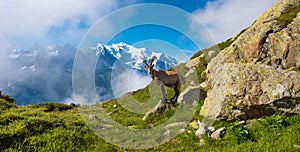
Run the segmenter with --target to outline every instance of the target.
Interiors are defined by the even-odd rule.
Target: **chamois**
[[[144,58],[142,58],[149,75],[150,75],[154,82],[160,87],[162,94],[162,102],[165,102],[166,96],[166,92],[164,86],[171,87],[173,87],[175,92],[175,95],[170,99],[172,103],[174,101],[176,102],[180,92],[181,85],[185,83],[185,81],[183,77],[178,73],[172,71],[160,70],[155,70],[153,69],[154,67],[153,61],[158,58],[155,56],[153,56],[150,61],[150,64],[148,65]]]

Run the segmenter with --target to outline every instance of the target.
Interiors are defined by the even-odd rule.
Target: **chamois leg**
[[[164,84],[160,84],[159,86],[160,86],[162,94],[162,100],[161,98],[162,102],[165,102],[166,97],[166,93],[165,89]]]
[[[174,88],[175,95],[170,99],[172,101],[176,103],[178,97],[180,93],[180,85],[176,85]],[[175,99],[175,100],[174,101],[174,99]]]
[[[175,99],[176,95],[176,87],[174,87],[174,89],[175,95],[169,100],[172,101]]]
[[[166,98],[166,93],[165,88],[163,82],[162,82],[158,80],[156,80],[155,83],[160,87],[162,94],[162,100],[161,98],[162,102],[163,103],[164,103]]]

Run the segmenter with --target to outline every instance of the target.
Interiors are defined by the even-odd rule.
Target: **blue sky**
[[[145,0],[143,1],[139,1],[139,3],[160,3],[174,6],[185,10],[191,13],[200,8],[203,8],[208,1],[209,0]]]
[[[36,44],[49,45],[54,43],[60,45],[71,44],[77,47],[86,33],[98,20],[114,11],[124,7],[135,4],[152,3],[161,3],[171,5],[182,9],[196,16],[206,28],[215,42],[220,42],[232,37],[241,30],[251,25],[260,14],[277,2],[277,0],[212,0],[208,1],[204,0],[77,0],[43,0],[43,2],[40,0],[0,0],[0,16],[2,20],[0,27],[0,40],[1,44],[7,43],[11,43],[20,48],[27,49]],[[115,42],[120,41],[124,41],[130,43],[139,40],[143,40],[140,32],[148,33],[144,39],[162,40],[169,44],[174,45],[192,54],[195,48],[192,44],[186,43],[189,41],[182,41],[182,37],[178,36],[178,32],[153,26],[147,26],[142,31],[138,28],[129,29],[115,38]],[[141,45],[146,43],[134,42]],[[159,13],[160,10],[153,10]],[[131,33],[126,35],[129,30]],[[134,37],[127,35],[135,35]]]

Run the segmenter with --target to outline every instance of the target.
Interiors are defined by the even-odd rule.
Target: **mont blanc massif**
[[[5,75],[1,75],[0,88],[4,93],[9,94],[16,99],[18,105],[32,104],[42,102],[72,102],[72,71],[73,63],[77,48],[71,45],[57,46],[59,45],[51,45],[46,47],[38,44],[26,50],[16,48],[12,45],[7,45],[6,58],[6,69],[1,69],[7,73]],[[111,99],[121,95],[129,91],[133,91],[146,85],[152,80],[147,74],[142,62],[141,57],[149,60],[154,54],[158,59],[155,68],[160,69],[168,69],[178,64],[177,60],[163,53],[156,53],[144,48],[137,48],[131,45],[124,43],[118,43],[109,45],[97,44],[96,46],[88,48],[94,55],[98,56],[98,61],[95,70],[95,84],[99,100]],[[117,92],[113,93],[111,82],[112,77],[111,73],[115,66],[116,61],[122,64],[122,69],[117,78],[123,80],[122,76],[128,78],[128,73],[136,79],[140,79],[144,81],[140,83],[134,83],[129,87],[121,83],[120,87]]]

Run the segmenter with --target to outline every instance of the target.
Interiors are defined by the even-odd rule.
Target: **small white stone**
[[[207,128],[209,129],[208,130],[212,132],[216,131],[215,130],[215,128],[211,126]]]
[[[168,130],[162,135],[167,136],[170,134],[170,130]]]
[[[203,134],[205,134],[208,128],[207,127],[203,122],[198,121],[199,128],[196,132],[195,135],[200,138],[201,138]]]
[[[89,119],[93,119],[93,120],[97,119],[97,116],[93,114],[90,114],[89,117]]]
[[[226,132],[226,128],[225,127],[221,127],[223,128],[220,128],[215,131],[211,134],[211,138],[216,139],[221,139]]]
[[[179,130],[179,133],[181,133],[185,132],[185,129],[183,128]]]

